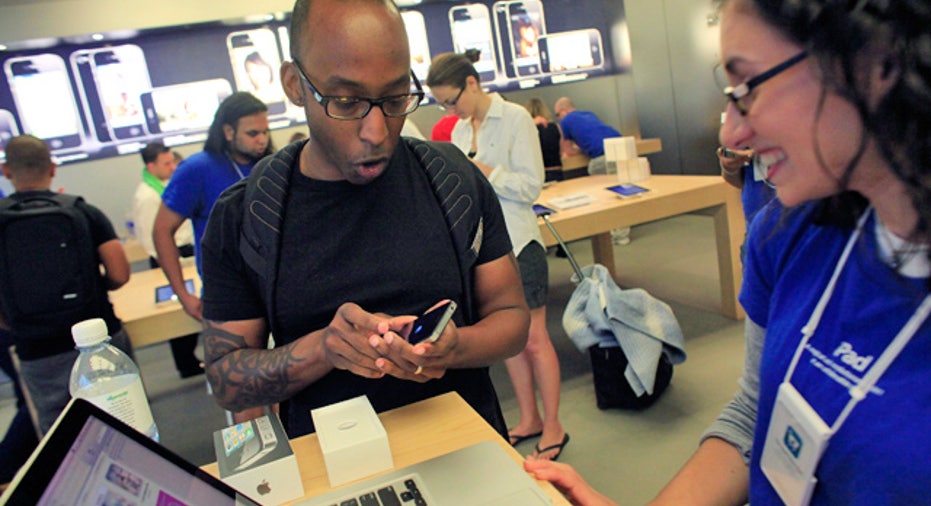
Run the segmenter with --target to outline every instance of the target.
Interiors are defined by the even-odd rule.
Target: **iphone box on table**
[[[279,418],[275,414],[270,414],[214,432],[213,436],[220,477],[223,481],[264,506],[273,506],[304,496],[304,490],[297,461]]]
[[[312,410],[311,413],[324,459],[331,488],[385,470],[393,469],[393,462],[386,431],[366,396],[361,396]]]

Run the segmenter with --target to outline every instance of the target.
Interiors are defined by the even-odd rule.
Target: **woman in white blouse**
[[[531,310],[531,321],[527,347],[519,354],[505,362],[515,390],[520,410],[520,421],[509,430],[510,444],[515,445],[527,439],[541,437],[533,454],[537,459],[556,460],[570,438],[559,421],[560,373],[558,360],[546,327],[546,302],[548,278],[546,255],[536,216],[531,207],[540,194],[544,180],[544,170],[538,134],[533,120],[524,107],[505,101],[499,94],[488,94],[482,89],[479,75],[472,64],[478,59],[478,51],[471,50],[464,54],[445,53],[433,60],[426,82],[440,107],[454,113],[460,118],[452,133],[452,143],[461,149],[486,176],[498,195],[519,266],[526,299]],[[534,387],[535,381],[543,402],[543,418],[538,411]]]

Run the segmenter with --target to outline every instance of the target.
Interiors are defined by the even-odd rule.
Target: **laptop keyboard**
[[[363,492],[344,497],[332,503],[333,506],[426,506],[434,504],[428,497],[418,475],[413,474],[375,486]]]

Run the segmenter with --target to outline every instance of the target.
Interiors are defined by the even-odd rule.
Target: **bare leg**
[[[544,431],[538,446],[544,448],[561,443],[566,434],[558,418],[558,409],[560,397],[560,368],[557,356],[546,327],[546,307],[542,306],[531,310],[531,322],[527,346],[520,354],[506,361],[508,372],[514,385],[520,412],[520,421],[509,431],[515,435],[524,435]],[[534,381],[540,392],[544,416],[541,421],[533,388]],[[558,453],[556,450],[542,453],[539,458],[547,459]]]
[[[519,409],[519,419],[517,424],[508,430],[510,435],[520,437],[541,432],[543,428],[543,421],[538,412],[533,382],[534,377],[531,363],[528,342],[528,346],[517,355],[506,360],[505,363],[512,383],[514,387]],[[511,443],[515,444],[515,439],[511,437]]]
[[[531,317],[530,334],[525,351],[529,353],[534,375],[534,379],[541,396],[543,411],[543,434],[538,445],[539,449],[562,443],[565,435],[565,431],[559,420],[558,414],[561,391],[560,365],[546,326],[546,306],[531,310]],[[538,455],[540,459],[548,459],[559,453],[554,450]]]

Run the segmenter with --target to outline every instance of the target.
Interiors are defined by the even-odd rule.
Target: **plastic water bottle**
[[[69,388],[72,396],[85,399],[92,403],[156,441],[159,436],[143,386],[139,370],[133,361],[124,352],[109,344],[110,339],[105,321],[99,318],[80,322],[72,327],[72,333],[79,355],[72,369]]]

